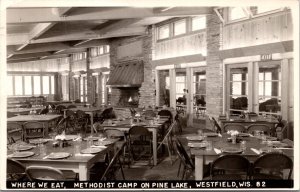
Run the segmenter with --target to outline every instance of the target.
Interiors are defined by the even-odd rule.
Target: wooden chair
[[[266,180],[269,179],[273,180],[280,179],[280,180],[285,179],[291,179],[291,175],[293,170],[293,162],[291,158],[282,153],[268,153],[259,157],[253,164],[252,172],[251,177],[253,179],[262,179]],[[284,176],[284,170],[288,170],[288,174],[286,178]]]
[[[106,168],[102,176],[101,175],[101,180],[116,180],[116,174],[119,169],[121,170],[122,178],[124,181],[125,179],[124,173],[123,171],[122,162],[120,158],[120,157],[122,154],[123,149],[125,145],[124,144],[120,146],[115,153],[113,157],[109,163],[109,164]]]
[[[232,154],[227,154],[221,156],[212,162],[210,172],[210,176],[211,180],[245,180],[249,178],[249,175],[250,163],[248,159],[240,155]]]
[[[6,177],[7,181],[22,181],[26,180],[25,166],[21,163],[19,161],[7,158],[7,172]]]
[[[268,125],[264,124],[253,124],[249,126],[248,127],[247,132],[251,134],[254,134],[255,131],[262,131],[265,133],[263,134],[270,135],[270,127]]]
[[[246,130],[246,129],[242,124],[230,123],[228,125],[227,123],[224,127],[224,131],[226,132],[231,130],[235,130],[239,132],[245,132]]]
[[[37,121],[33,122],[27,122],[23,124],[23,130],[24,140],[27,141],[29,140],[27,139],[42,138],[46,135],[44,135],[45,129],[44,124],[42,122],[38,122]]]
[[[7,134],[8,144],[14,143],[19,140],[23,140],[23,125],[19,123],[15,122],[7,122]]]
[[[49,108],[48,107],[43,109],[39,112],[39,115],[43,115],[49,113]]]
[[[76,117],[75,115],[76,119],[75,120],[76,124],[76,128],[79,128],[80,132],[84,134],[84,136],[87,132],[87,129],[88,125],[89,117],[85,112],[81,110],[77,110],[76,113]]]
[[[147,110],[144,112],[144,116],[147,118],[151,118],[156,117],[156,113],[152,110]]]
[[[31,181],[39,180],[43,181],[43,180],[47,181],[48,180],[66,180],[66,179],[62,171],[59,170],[52,167],[46,166],[30,166],[26,168],[25,172],[28,177]]]
[[[129,149],[131,156],[131,158],[133,161],[138,160],[147,153],[147,151],[149,151],[149,152],[151,155],[149,158],[149,164],[151,164],[152,157],[152,134],[147,128],[140,126],[134,126],[130,128],[129,133]],[[149,150],[145,150],[147,149],[145,148],[149,148]],[[134,150],[137,149],[137,152]]]
[[[77,108],[77,106],[75,105],[70,105],[66,107],[68,108],[66,109]]]
[[[214,125],[214,129],[215,129],[217,133],[222,133],[222,131],[221,127],[218,123],[214,117],[211,117],[211,119]]]
[[[162,109],[164,110],[159,111],[158,114],[158,115],[162,116],[166,116],[170,118],[169,119],[172,123],[173,117],[172,113],[168,110]]]
[[[64,113],[64,109],[65,109],[67,108],[63,105],[57,105],[55,109],[56,111],[56,113],[61,114],[63,115]]]
[[[194,167],[193,161],[186,151],[182,144],[178,139],[179,138],[175,138],[174,141],[174,147],[176,151],[179,158],[180,158],[180,162],[177,175],[178,177],[180,172],[181,166],[183,163],[183,167],[182,180],[188,177],[187,173],[186,175],[187,171],[193,172],[195,169],[195,165]]]

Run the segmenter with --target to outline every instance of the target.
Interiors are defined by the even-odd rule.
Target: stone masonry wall
[[[221,35],[221,22],[216,14],[207,15],[207,65],[206,76],[207,80],[206,85],[210,85],[206,87],[206,94],[207,101],[206,105],[208,114],[216,117],[217,116],[222,113],[223,93],[223,66],[222,61],[217,54],[220,48],[220,43],[222,38]]]

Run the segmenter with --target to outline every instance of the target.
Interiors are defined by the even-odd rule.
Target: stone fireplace
[[[128,87],[126,88],[119,88],[120,93],[119,102],[118,101],[117,106],[124,107],[138,107],[139,101],[139,88],[135,87]]]

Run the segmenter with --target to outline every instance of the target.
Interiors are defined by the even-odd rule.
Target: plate
[[[274,137],[268,136],[267,135],[266,140],[272,141],[276,141],[277,139],[277,137]]]
[[[188,146],[194,148],[205,148],[207,145],[207,143],[188,143]]]
[[[87,137],[82,140],[87,140],[98,141],[100,137]]]
[[[50,159],[61,159],[66,158],[70,156],[70,153],[64,152],[55,152],[57,153],[53,153],[49,154],[47,158]]]
[[[208,133],[204,133],[202,134],[208,137],[214,137],[218,136],[218,134],[213,132],[206,132]]]
[[[189,136],[185,137],[188,139],[186,140],[197,141],[202,141],[203,139],[203,137],[201,136],[194,135],[196,136]]]
[[[264,147],[259,150],[261,153],[266,153],[279,152],[277,153],[283,152],[279,149],[267,147]]]
[[[76,135],[65,135],[65,140],[70,141],[71,140],[73,140],[79,137]]]
[[[229,148],[225,148],[222,150],[224,153],[228,153],[235,154],[242,153],[243,151],[243,150],[238,148],[228,147]]]
[[[35,153],[31,151],[26,151],[22,152],[17,152],[11,155],[12,158],[23,158],[33,156]]]
[[[251,135],[248,133],[239,133],[238,136],[241,137],[249,137]]]
[[[103,149],[104,148],[100,148],[96,147],[98,148],[94,147],[96,148],[91,147],[86,149],[81,150],[81,153],[86,154],[93,154],[101,152]]]
[[[99,141],[94,143],[94,145],[100,146],[109,145],[113,143],[113,142],[109,140],[105,140],[103,141]]]
[[[24,146],[18,146],[14,149],[18,151],[23,151],[30,150],[35,147],[33,146],[26,145]]]
[[[35,144],[43,144],[48,142],[48,140],[44,139],[33,139],[28,141],[30,142],[28,143]]]

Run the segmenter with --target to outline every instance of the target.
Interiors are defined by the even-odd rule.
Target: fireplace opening
[[[126,88],[119,88],[121,93],[120,96],[118,104],[118,106],[125,107],[138,107],[139,101],[139,89],[136,87],[128,87]]]

